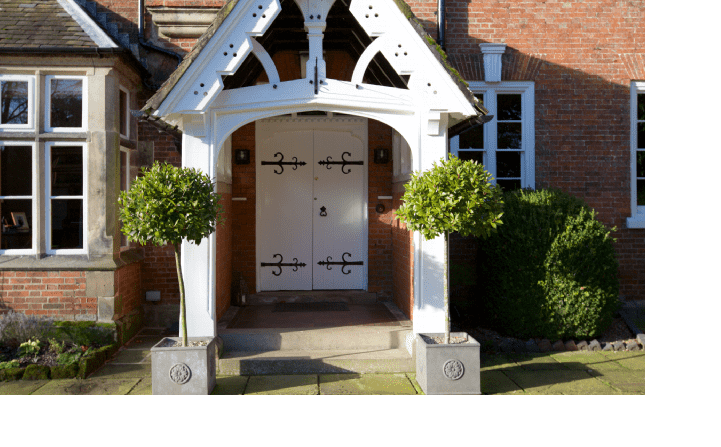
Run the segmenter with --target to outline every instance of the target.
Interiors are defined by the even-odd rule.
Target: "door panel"
[[[260,267],[260,282],[263,290],[312,290],[312,229],[308,222],[308,214],[313,202],[313,131],[277,132],[271,137],[259,142],[256,197],[259,202],[258,215],[259,244],[256,250]],[[283,164],[262,164],[264,163],[292,163],[296,161],[299,165]],[[280,263],[297,265],[267,265]]]
[[[267,122],[259,121],[257,125],[256,189],[257,199],[257,257],[259,290],[365,289],[367,276],[366,191],[367,154],[364,133],[368,127],[356,121],[353,126],[345,129],[332,123]],[[321,207],[325,215],[321,217]]]
[[[365,163],[363,142],[348,132],[340,132],[315,130],[314,134],[315,170],[314,192],[316,206],[313,215],[313,289],[359,289],[363,288],[367,262],[363,259],[364,223],[364,210],[363,191]],[[363,265],[333,264],[317,264],[321,262],[363,262]],[[349,161],[362,164],[328,164],[329,161],[334,163]],[[325,207],[327,216],[320,216],[320,207]],[[327,163],[322,165],[317,162]]]

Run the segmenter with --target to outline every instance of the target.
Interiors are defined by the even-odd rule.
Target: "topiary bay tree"
[[[180,295],[180,334],[183,347],[187,346],[187,330],[185,296],[185,291],[180,258],[180,246],[183,239],[198,245],[207,237],[215,231],[221,212],[220,195],[214,192],[214,184],[207,175],[198,170],[190,168],[177,168],[169,164],[156,162],[150,169],[144,168],[127,192],[121,192],[119,200],[122,225],[121,231],[132,241],[144,245],[148,243],[158,246],[169,244],[174,248]]]
[[[430,240],[442,234],[445,235],[444,260],[444,302],[445,324],[445,344],[450,343],[448,240],[449,233],[457,232],[464,236],[472,235],[477,237],[486,238],[495,232],[498,225],[502,224],[503,204],[501,187],[490,184],[492,178],[482,165],[474,161],[463,161],[450,154],[449,159],[434,163],[432,169],[421,173],[414,172],[409,182],[405,186],[403,203],[396,212],[397,218],[406,223],[408,229],[419,232],[426,240]]]

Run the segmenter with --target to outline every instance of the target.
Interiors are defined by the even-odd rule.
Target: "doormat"
[[[272,312],[314,312],[337,311],[349,311],[347,304],[343,302],[309,302],[307,303],[277,303],[275,304]]]

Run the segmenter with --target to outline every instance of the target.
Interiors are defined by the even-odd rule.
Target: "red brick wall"
[[[392,163],[382,164],[374,164],[374,150],[383,148],[392,153],[392,129],[383,123],[373,120],[368,120],[368,291],[377,293],[379,299],[391,299],[393,294],[393,251],[391,237],[391,232],[393,221],[392,200],[379,200],[377,196],[392,196]],[[375,208],[377,204],[382,204],[386,207],[384,213],[378,213]]]
[[[530,2],[502,1],[490,2],[447,0],[446,48],[450,60],[467,80],[483,80],[482,57],[478,44],[486,42],[505,43],[507,48],[503,58],[502,79],[531,81],[535,83],[535,126],[536,188],[558,188],[585,199],[608,227],[618,227],[616,248],[620,265],[621,295],[634,299],[643,299],[645,295],[645,230],[625,229],[625,219],[630,216],[630,148],[629,87],[631,81],[645,79],[645,3],[641,1]],[[435,0],[408,2],[431,34],[435,33]],[[471,258],[471,253],[459,253],[460,241],[452,239],[451,261],[462,262]]]
[[[27,314],[48,316],[58,319],[75,320],[77,315],[87,315],[94,320],[97,315],[97,297],[85,297],[85,272],[81,271],[0,271],[0,314],[10,310]]]
[[[219,321],[220,318],[230,306],[231,302],[231,297],[232,265],[230,261],[231,257],[232,233],[231,234],[232,222],[232,215],[231,186],[225,183],[218,184],[218,189],[221,193],[221,204],[223,208],[223,217],[225,220],[224,224],[217,227],[215,235],[216,241],[216,317]]]
[[[401,199],[405,191],[402,183],[393,183],[393,191],[392,250],[393,254],[392,263],[392,273],[393,301],[411,320],[413,316],[413,308],[414,296],[413,279],[414,257],[413,234],[406,229],[406,225],[399,220],[395,219],[396,214],[395,212],[401,205]]]
[[[121,307],[115,310],[116,317],[120,318],[131,313],[135,310],[141,308],[143,303],[143,296],[141,293],[141,263],[129,264],[118,269],[114,272],[115,286],[115,296],[120,299],[115,301],[121,303]]]
[[[246,201],[233,201],[231,205],[232,215],[232,271],[241,273],[250,293],[256,293],[256,273],[255,269],[256,255],[255,245],[256,235],[256,221],[255,217],[256,203],[255,187],[256,183],[255,164],[255,123],[250,123],[235,131],[232,135],[232,149],[246,149],[250,151],[250,163],[245,165],[233,164],[233,173],[232,196],[247,199]],[[235,289],[232,293],[238,293]]]

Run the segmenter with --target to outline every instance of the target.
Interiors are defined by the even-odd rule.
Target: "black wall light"
[[[390,155],[390,151],[387,149],[375,149],[374,152],[374,163],[379,164],[385,164],[389,162]]]
[[[250,160],[250,151],[246,149],[238,149],[236,150],[235,151],[235,164],[241,165],[245,164],[249,164]]]

